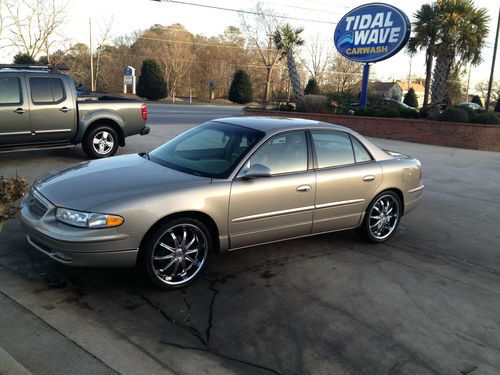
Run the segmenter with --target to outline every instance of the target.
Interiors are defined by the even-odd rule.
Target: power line
[[[177,0],[151,0],[158,2],[165,2],[178,4],[205,8],[217,10],[234,12],[239,13],[257,15],[261,15],[273,17],[277,18],[308,22],[321,23],[325,24],[336,25],[338,22],[333,22],[321,20],[313,19],[308,19],[297,17],[285,16],[247,10],[229,8],[211,5],[190,2]]]

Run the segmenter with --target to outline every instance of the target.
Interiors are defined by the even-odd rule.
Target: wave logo
[[[338,40],[337,45],[339,47],[345,44],[352,44],[354,41],[354,37],[352,32],[347,32],[349,33],[346,33]]]

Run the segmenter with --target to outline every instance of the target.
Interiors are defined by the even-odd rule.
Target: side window
[[[282,135],[275,136],[259,148],[255,154],[251,158],[247,166],[248,168],[255,164],[260,164],[264,165],[270,169],[273,175],[278,174],[305,171],[307,170],[307,144],[305,132],[301,131],[299,132],[293,132]]]
[[[29,79],[31,94],[32,102],[35,104],[53,104],[58,103],[64,100],[65,96],[62,80],[58,78],[44,77],[32,77]]]
[[[356,163],[370,161],[372,160],[372,158],[366,149],[361,143],[360,141],[353,136],[351,136],[351,138],[353,146],[355,158]]]
[[[313,131],[312,136],[318,162],[318,167],[322,168],[338,166],[354,163],[354,154],[350,139],[348,134],[340,131]]]
[[[21,97],[20,80],[16,77],[5,77],[0,79],[0,105],[6,105],[21,104]]]

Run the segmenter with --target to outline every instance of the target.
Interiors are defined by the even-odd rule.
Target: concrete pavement
[[[63,345],[75,348],[82,358],[95,358],[103,368],[126,374],[152,373],[209,374],[249,373],[314,374],[494,374],[500,373],[500,233],[497,228],[500,211],[500,154],[373,139],[380,146],[417,156],[422,162],[426,188],[420,207],[403,219],[397,235],[384,245],[366,244],[352,231],[290,241],[214,256],[204,278],[182,291],[164,292],[153,289],[134,269],[90,269],[68,268],[54,263],[28,246],[18,222],[9,222],[0,236],[0,292],[32,317],[44,322],[66,340]],[[158,112],[176,115],[169,119],[157,120],[151,110],[151,135],[132,137],[121,153],[147,151],[204,119],[201,115],[214,118],[225,114],[208,107],[196,106],[195,116],[179,108],[159,108]],[[80,150],[2,155],[0,173],[13,174],[16,170],[31,181],[45,171],[84,159]],[[36,355],[40,344],[29,346],[1,334],[0,343],[22,366],[31,371],[30,364],[11,347]],[[0,324],[12,321],[12,330],[16,332],[14,321],[23,319],[4,306],[0,299]]]

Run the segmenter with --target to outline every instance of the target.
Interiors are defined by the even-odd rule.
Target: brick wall
[[[307,113],[263,110],[259,109],[245,109],[244,114],[248,116],[274,116],[302,118],[316,120],[346,126],[366,136],[445,146],[500,152],[500,125],[488,125],[446,122],[414,119],[392,118],[383,118],[313,113]]]

